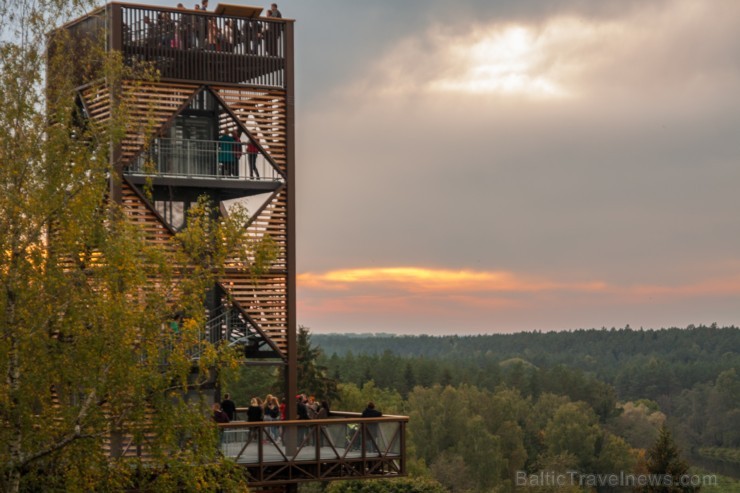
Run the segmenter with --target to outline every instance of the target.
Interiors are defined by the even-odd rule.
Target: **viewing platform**
[[[147,62],[157,69],[162,80],[197,81],[210,83],[246,84],[263,87],[284,89],[288,80],[286,76],[286,60],[292,47],[292,20],[260,17],[261,8],[236,5],[219,5],[214,12],[179,8],[155,7],[135,4],[112,2],[86,16],[64,26],[78,40],[104,41],[106,49],[121,51],[125,63]]]
[[[378,418],[362,418],[359,413],[332,412],[329,419],[315,420],[247,422],[237,421],[220,425],[222,453],[246,469],[250,486],[261,486],[319,480],[353,479],[406,476],[405,449],[405,429],[409,418],[402,416],[385,416]],[[237,418],[246,417],[246,409],[237,409]]]
[[[258,193],[274,191],[284,183],[284,178],[259,152],[250,156],[245,151],[247,147],[245,143],[225,143],[213,140],[158,138],[153,140],[148,149],[137,156],[124,172],[130,182],[136,184],[150,183],[154,185],[189,187],[209,187],[225,189],[248,189]],[[249,159],[254,159],[254,170],[250,173]]]

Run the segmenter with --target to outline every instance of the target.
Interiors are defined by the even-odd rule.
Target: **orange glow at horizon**
[[[699,279],[678,285],[668,285],[641,283],[625,284],[616,282],[572,280],[566,275],[556,278],[505,271],[488,271],[468,269],[449,269],[414,266],[342,268],[315,274],[310,272],[298,275],[298,312],[308,322],[318,326],[341,327],[346,323],[367,323],[368,328],[387,327],[403,330],[407,327],[445,326],[465,328],[479,332],[488,330],[491,322],[529,328],[548,325],[550,320],[562,320],[572,314],[577,322],[563,324],[562,329],[581,324],[585,316],[599,321],[617,311],[627,317],[649,307],[679,306],[700,299],[735,297],[740,296],[740,275],[729,275],[723,278]]]
[[[521,276],[505,271],[477,271],[466,269],[457,270],[428,268],[409,266],[397,267],[361,268],[335,270],[320,274],[306,273],[298,275],[298,283],[302,287],[325,290],[347,290],[352,286],[365,285],[369,286],[382,284],[388,287],[414,292],[452,292],[467,291],[528,292],[550,290],[573,290],[600,291],[606,288],[606,284],[602,282],[570,283],[557,282],[533,277]]]
[[[417,292],[472,291],[495,291],[528,292],[561,290],[592,292],[639,296],[692,295],[740,293],[740,276],[706,279],[680,285],[637,284],[629,285],[610,284],[603,281],[589,281],[577,282],[549,279],[537,276],[520,274],[508,271],[479,271],[468,269],[449,269],[412,266],[396,266],[392,267],[365,267],[333,270],[322,273],[305,272],[297,276],[298,284],[303,288],[322,290],[345,290],[361,286],[381,286]]]

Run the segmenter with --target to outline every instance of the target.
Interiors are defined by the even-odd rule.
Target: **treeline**
[[[480,390],[495,392],[502,387],[516,389],[522,397],[536,401],[543,393],[564,396],[573,402],[584,402],[593,410],[601,424],[624,413],[623,403],[640,402],[664,416],[684,450],[698,454],[700,449],[711,447],[740,448],[740,353],[740,331],[737,327],[691,326],[685,329],[645,330],[622,329],[582,330],[569,332],[468,336],[399,336],[313,335],[311,340],[323,350],[319,360],[331,378],[360,387],[371,380],[379,388],[395,390],[405,399],[416,388],[473,386]],[[622,423],[638,430],[641,424]],[[639,439],[640,433],[634,433],[640,446],[646,446]],[[649,420],[642,415],[643,426]]]
[[[471,336],[404,336],[314,335],[313,340],[323,351],[324,361],[341,381],[367,381],[371,375],[379,385],[408,390],[415,385],[474,383],[492,389],[501,382],[500,366],[512,362],[521,361],[523,365],[544,369],[560,366],[576,369],[614,386],[618,397],[624,401],[650,397],[668,409],[672,408],[671,397],[697,385],[715,382],[722,372],[740,367],[740,328],[711,326],[645,330],[622,329],[580,330],[568,332],[502,334]],[[402,376],[398,370],[399,366],[405,369]]]
[[[681,361],[670,361],[671,346],[660,356],[643,348],[642,359],[621,357],[630,369],[634,394],[629,398],[620,395],[618,388],[595,372],[553,355],[547,364],[530,356],[536,352],[545,353],[550,343],[537,339],[551,334],[527,334],[534,342],[528,354],[503,351],[471,359],[460,347],[446,353],[432,348],[433,342],[445,348],[464,338],[348,337],[311,335],[302,327],[298,339],[298,390],[324,397],[335,392],[331,407],[336,410],[361,411],[370,399],[386,414],[408,414],[407,454],[411,476],[436,480],[449,492],[471,493],[519,491],[632,491],[632,488],[593,488],[579,484],[555,488],[517,485],[517,477],[545,472],[576,472],[583,475],[612,474],[645,474],[657,471],[651,467],[651,450],[659,442],[664,430],[671,429],[683,453],[722,449],[724,456],[738,447],[738,404],[740,400],[740,379],[735,369],[719,365],[713,378],[688,386],[674,379],[665,387],[655,378],[666,374],[652,371],[657,367],[678,371]],[[313,344],[324,343],[327,338],[354,349],[327,355]],[[270,384],[276,387],[280,379],[244,375],[243,383],[251,387]],[[364,492],[363,486],[339,483],[326,489],[328,493]],[[423,340],[428,353],[415,355],[403,348],[414,339]],[[571,362],[587,351],[572,338]],[[735,337],[737,329],[698,328],[699,331],[715,331]],[[722,349],[729,361],[736,357],[728,340]],[[700,351],[719,351],[720,343],[699,345]],[[673,453],[674,470],[686,470],[680,457]],[[387,491],[408,491],[406,483],[394,483]],[[667,408],[650,389],[657,389],[672,405]],[[323,491],[325,486],[301,487],[303,493]],[[726,490],[709,487],[701,489],[706,493]],[[387,346],[371,347],[382,338]],[[640,331],[631,331],[630,337],[640,337]],[[686,358],[682,363],[689,365],[697,363]]]
[[[628,326],[622,329],[595,329],[554,332],[533,332],[468,336],[416,336],[328,334],[313,334],[313,342],[321,348],[326,356],[336,355],[340,357],[349,355],[380,356],[387,352],[400,357],[434,360],[434,364],[446,361],[464,365],[460,373],[468,373],[468,369],[513,358],[520,358],[540,368],[563,365],[593,374],[601,380],[615,385],[621,398],[632,399],[646,393],[658,394],[672,392],[677,388],[691,388],[697,383],[714,381],[723,370],[740,367],[740,327],[719,327],[714,324],[710,326],[692,326],[682,328],[635,330]],[[654,375],[651,381],[646,374]]]

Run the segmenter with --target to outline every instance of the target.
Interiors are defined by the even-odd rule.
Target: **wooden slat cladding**
[[[146,463],[152,461],[152,444],[156,442],[157,437],[153,430],[153,417],[155,410],[148,405],[143,421],[134,424],[125,421],[116,426],[109,405],[105,404],[103,409],[111,425],[108,433],[103,436],[102,445],[103,453],[112,458],[139,459]]]
[[[287,328],[287,281],[286,258],[287,236],[286,220],[287,204],[287,192],[285,188],[275,194],[272,199],[250,223],[247,229],[247,236],[256,240],[263,238],[268,233],[277,246],[277,257],[268,272],[258,276],[253,276],[239,268],[239,263],[235,260],[228,264],[221,286],[229,292],[235,302],[277,347],[285,355],[288,347]]]
[[[101,85],[93,85],[87,87],[81,91],[80,95],[84,102],[86,108],[89,113],[89,116],[96,124],[103,125],[109,122],[111,118],[111,101],[109,87]]]
[[[287,351],[288,346],[287,327],[287,274],[282,272],[272,272],[261,275],[254,278],[242,272],[226,272],[220,284],[229,292],[233,300],[242,311],[248,315],[250,319],[274,344],[284,355]]]
[[[285,270],[286,232],[285,222],[286,204],[285,200],[286,192],[284,190],[274,196],[272,200],[250,224],[246,232],[247,237],[253,239],[262,239],[268,233],[278,247],[277,258],[269,271],[261,276],[252,276],[241,267],[240,259],[233,259],[226,267],[226,272],[221,282],[222,287],[228,291],[237,305],[251,320],[260,331],[271,340],[275,347],[283,353],[287,350],[287,274]],[[157,215],[128,184],[124,183],[122,191],[124,212],[132,222],[140,226],[144,232],[147,241],[157,244],[169,249],[178,248],[171,232]]]
[[[121,156],[123,165],[127,165],[135,155],[139,153],[145,145],[147,138],[151,138],[157,132],[174,116],[200,87],[196,85],[148,82],[125,81],[122,86],[120,101],[121,109],[127,116],[127,132],[121,143]],[[82,90],[81,94],[91,119],[100,124],[105,124],[111,122],[111,95],[109,89],[103,86],[91,86]]]
[[[139,196],[129,184],[123,182],[122,189],[122,209],[130,221],[141,228],[148,242],[161,246],[168,250],[173,251],[180,246],[173,241],[174,235],[159,217]]]
[[[128,164],[131,159],[144,147],[146,138],[150,138],[164,126],[191,97],[198,89],[197,85],[155,83],[149,82],[140,83],[132,82],[124,82],[122,104],[126,105],[125,109],[126,113],[131,119],[128,132],[121,145],[123,164]]]
[[[286,172],[287,104],[285,91],[277,90],[261,90],[249,88],[219,87],[215,86],[211,88],[228,104],[230,109],[276,163],[282,172]]]

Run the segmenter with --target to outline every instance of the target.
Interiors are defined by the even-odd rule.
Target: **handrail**
[[[335,414],[353,414],[332,411],[329,417],[324,419],[292,420],[258,421],[247,421],[235,420],[228,423],[218,423],[218,428],[241,428],[246,426],[253,427],[278,426],[287,425],[311,425],[342,424],[351,424],[359,421],[366,422],[409,422],[409,416],[388,415],[372,418],[363,418],[360,416],[357,418],[346,418],[334,417]],[[246,408],[237,408],[236,411],[246,412]]]
[[[163,78],[239,83],[284,88],[286,83],[285,72],[285,62],[287,51],[286,20],[271,18],[247,18],[186,9],[171,9],[125,4],[121,4],[120,19],[114,19],[114,23],[120,22],[120,45],[126,60],[153,63]]]
[[[387,416],[372,418],[331,416],[326,419],[300,420],[282,420],[251,422],[238,421],[218,424],[221,453],[246,469],[250,477],[250,486],[264,485],[299,481],[402,476],[406,474],[405,453],[405,428],[409,418],[405,416]],[[335,415],[357,414],[340,412]]]
[[[248,153],[246,142],[167,138],[159,137],[153,140],[149,147],[133,160],[126,170],[126,174],[155,175],[174,177],[205,178],[234,178],[246,180],[273,181],[282,181],[282,176],[261,153]]]

